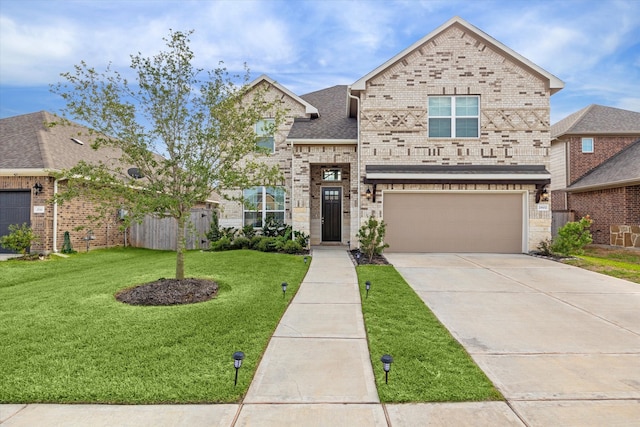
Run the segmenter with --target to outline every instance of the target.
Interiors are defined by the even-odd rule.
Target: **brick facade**
[[[568,142],[569,164],[569,185],[573,184],[577,180],[634,142],[638,140],[638,136],[614,136],[610,135],[604,136],[583,135],[581,136],[565,136],[559,140]],[[593,153],[582,153],[582,137],[594,138],[594,149]]]
[[[62,249],[64,232],[69,230],[72,247],[76,250],[84,250],[86,246],[86,241],[82,239],[87,235],[87,230],[92,230],[95,240],[90,241],[91,248],[124,245],[124,233],[119,230],[119,222],[117,218],[117,208],[114,208],[112,216],[99,226],[90,223],[86,217],[95,213],[95,209],[92,203],[78,199],[57,206],[57,235],[56,247],[54,247],[54,213],[56,209],[51,201],[54,194],[54,178],[46,176],[19,176],[17,177],[0,177],[0,190],[26,190],[31,191],[30,224],[35,234],[39,236],[38,240],[31,248],[31,252],[51,252]],[[41,193],[37,195],[31,190],[36,183],[42,184],[43,189]],[[44,213],[34,213],[34,207],[44,207]],[[86,227],[81,231],[75,230],[78,227]]]
[[[629,186],[586,192],[568,194],[569,205],[575,213],[576,220],[589,214],[593,221],[591,230],[595,244],[609,244],[609,231],[611,225],[640,225],[640,186]]]

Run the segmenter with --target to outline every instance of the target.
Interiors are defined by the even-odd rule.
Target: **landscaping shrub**
[[[288,254],[294,254],[299,253],[301,252],[303,248],[301,246],[297,241],[293,240],[288,240],[283,246],[280,250]]]
[[[250,246],[251,240],[246,237],[242,236],[238,236],[232,241],[231,245],[231,249],[248,249]]]
[[[257,235],[255,235],[250,239],[250,243],[249,248],[254,250],[258,250],[259,245],[263,238],[263,236]]]
[[[277,250],[277,242],[278,244],[277,238],[273,237],[267,237],[263,236],[260,240],[258,244],[256,245],[256,249],[262,252],[276,252]]]
[[[215,242],[219,240],[222,236],[219,227],[218,215],[216,211],[213,211],[212,220],[211,224],[210,225],[210,229],[206,234],[207,239],[211,242]]]
[[[21,225],[13,224],[9,225],[9,234],[1,237],[0,240],[0,246],[19,252],[25,257],[31,245],[40,238],[34,233],[32,229],[26,222]]]
[[[383,220],[378,221],[371,215],[366,223],[359,230],[357,235],[360,245],[360,251],[371,261],[374,255],[378,255],[382,254],[383,250],[390,246],[384,242],[384,238],[386,231],[386,226]]]
[[[279,221],[272,217],[267,217],[263,225],[262,230],[262,235],[266,237],[276,237],[283,234],[282,233],[285,227],[282,222]]]
[[[256,234],[256,230],[254,229],[252,225],[247,225],[243,227],[241,231],[242,236],[243,236],[249,239],[253,238]]]
[[[309,240],[310,236],[307,234],[303,232],[297,231],[294,232],[295,241],[299,244],[301,248],[305,249],[308,248]]]
[[[217,241],[211,242],[210,250],[214,251],[224,251],[232,249],[232,242],[230,238],[226,236],[222,237],[220,237]]]
[[[590,228],[592,221],[588,214],[576,222],[569,222],[559,229],[558,236],[552,244],[551,248],[554,253],[558,253],[567,256],[573,254],[582,254],[584,251],[584,247],[592,242],[592,238]]]

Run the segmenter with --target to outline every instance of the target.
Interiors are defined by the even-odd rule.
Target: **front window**
[[[244,225],[251,225],[255,228],[259,228],[263,226],[264,222],[267,218],[272,218],[284,224],[285,200],[285,192],[283,187],[271,187],[259,186],[247,189],[243,191],[244,202]]]
[[[594,151],[594,142],[593,138],[582,138],[582,152],[585,153],[593,153]]]
[[[322,180],[325,181],[341,181],[341,169],[324,169],[322,172]]]
[[[273,153],[275,149],[275,140],[273,134],[273,128],[275,124],[275,119],[264,119],[258,121],[255,126],[255,132],[258,137],[257,142],[258,147],[265,148]]]
[[[430,96],[428,102],[428,131],[429,137],[436,138],[477,138],[479,135],[479,96]]]

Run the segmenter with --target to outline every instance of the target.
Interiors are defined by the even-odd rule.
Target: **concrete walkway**
[[[640,426],[640,285],[521,255],[390,254],[388,258],[467,350],[507,398],[507,402],[432,403],[383,405],[379,403],[365,333],[355,270],[344,247],[314,247],[309,271],[273,336],[242,404],[208,405],[0,405],[1,427],[32,426],[355,426],[594,426],[607,425]]]

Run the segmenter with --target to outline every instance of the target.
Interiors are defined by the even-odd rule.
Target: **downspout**
[[[58,208],[58,204],[55,198],[58,192],[58,177],[54,181],[54,192],[53,215],[53,252],[56,253],[58,252],[57,247],[57,238]]]
[[[291,186],[290,201],[291,223],[291,231],[292,229],[291,238],[295,242],[294,215],[294,169],[293,171],[294,165],[294,143],[295,142],[291,141],[291,163],[290,172]]]
[[[360,98],[352,95],[351,92],[351,87],[349,86],[347,90],[348,97],[356,100],[357,106],[357,221],[357,230],[359,230],[361,226],[361,158],[360,160],[361,153],[361,149],[360,145],[361,143],[360,120]]]

